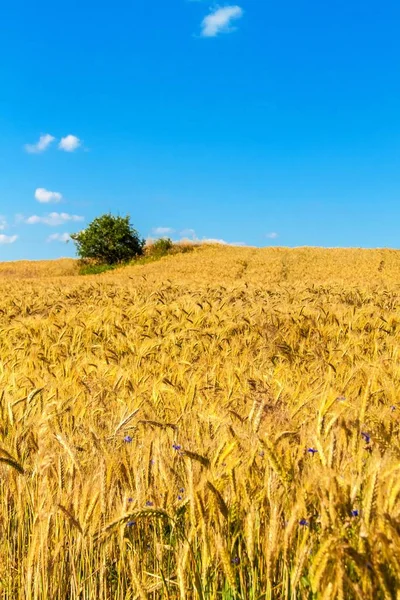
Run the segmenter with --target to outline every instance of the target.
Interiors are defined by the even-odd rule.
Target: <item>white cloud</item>
[[[274,232],[270,232],[265,235],[265,237],[271,239],[275,239],[279,237],[278,233]]]
[[[247,245],[243,242],[227,242],[226,240],[218,238],[206,238],[204,237],[200,239],[197,235],[194,229],[185,229],[180,232],[181,238],[179,241],[190,241],[196,243],[200,243],[217,244],[235,246],[244,246]]]
[[[192,229],[188,228],[190,229],[185,229],[180,232],[180,235],[184,237],[185,238],[189,237],[190,238],[196,239],[196,233],[194,229]]]
[[[47,239],[47,242],[57,241],[60,242],[67,242],[71,239],[69,233],[55,233],[50,235],[49,235]]]
[[[155,235],[161,235],[161,236],[174,233],[175,231],[175,230],[169,227],[157,227],[152,229],[152,233]]]
[[[0,244],[11,244],[15,242],[18,238],[18,236],[16,235],[9,236],[2,234],[0,234]]]
[[[37,188],[35,191],[35,197],[38,202],[42,203],[59,202],[62,198],[62,194],[58,192],[49,191],[44,188]]]
[[[226,245],[229,243],[222,239],[208,238],[204,238],[201,240],[203,243],[216,244]]]
[[[7,222],[5,218],[6,217],[4,217],[0,215],[0,231],[5,230],[7,226]]]
[[[71,215],[67,213],[61,213],[53,212],[41,217],[36,215],[33,215],[26,218],[22,218],[23,222],[27,224],[43,224],[53,226],[61,225],[67,222],[72,222],[83,221],[85,217],[76,215]],[[17,220],[21,220],[20,215],[17,215]]]
[[[46,150],[49,146],[55,139],[55,137],[49,134],[40,134],[39,141],[35,144],[26,144],[24,147],[26,152],[31,153],[40,153]]]
[[[226,245],[235,246],[243,246],[247,245],[243,242],[228,242],[222,239],[206,238],[201,239],[203,240],[199,240],[197,241],[201,241],[201,243],[216,244]]]
[[[76,136],[70,134],[60,139],[59,143],[58,148],[67,152],[72,152],[76,150],[77,148],[81,146],[81,140]]]
[[[201,26],[201,37],[214,37],[221,33],[226,33],[234,31],[234,29],[231,25],[232,21],[241,18],[243,15],[243,9],[237,5],[223,7],[217,8],[203,19]]]

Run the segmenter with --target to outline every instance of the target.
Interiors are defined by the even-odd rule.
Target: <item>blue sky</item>
[[[252,245],[386,247],[400,248],[400,3],[393,1],[339,0],[335,2],[244,0],[210,5],[210,0],[171,0],[95,2],[91,0],[47,1],[14,0],[3,4],[0,32],[0,260],[53,258],[74,255],[74,246],[62,240],[104,212],[131,216],[132,222],[145,238],[168,232],[174,240],[186,236]]]

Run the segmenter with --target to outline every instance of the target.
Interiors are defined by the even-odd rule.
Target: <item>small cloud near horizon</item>
[[[172,234],[176,231],[172,228],[168,227],[157,227],[152,229],[152,233],[155,235],[159,235],[163,236],[168,234]]]
[[[43,203],[49,203],[54,202],[56,203],[62,200],[62,193],[47,190],[44,188],[37,188],[35,191],[35,198],[38,202]]]
[[[279,236],[280,235],[276,232],[270,232],[265,235],[266,238],[271,239],[277,239]]]
[[[195,230],[193,229],[188,228],[181,231],[180,230],[180,235],[184,237],[186,237],[195,238],[196,236]]]
[[[16,235],[8,236],[4,234],[0,234],[0,244],[11,244],[15,242],[18,238],[18,236]]]
[[[49,242],[57,241],[58,242],[65,242],[65,243],[69,242],[71,238],[69,233],[54,233],[50,235],[49,235],[46,241]]]
[[[73,152],[82,145],[81,141],[77,136],[69,134],[61,139],[58,145],[58,149],[68,152]]]
[[[216,244],[234,246],[243,246],[247,245],[243,242],[229,242],[222,239],[206,238],[202,238],[201,240],[197,240],[202,243]]]
[[[219,238],[208,238],[204,237],[199,239],[194,229],[188,228],[178,232],[181,237],[178,241],[185,241],[185,240],[196,243],[203,243],[216,244],[236,246],[246,246],[245,242],[229,242],[223,239]]]
[[[7,228],[7,221],[5,217],[0,215],[0,231],[1,231]]]
[[[17,222],[22,222],[29,225],[40,224],[44,224],[50,226],[56,226],[61,225],[68,222],[76,222],[83,221],[85,217],[77,215],[73,215],[66,213],[61,213],[53,212],[41,217],[37,215],[33,215],[25,218],[23,215],[17,215]]]
[[[233,21],[241,18],[244,13],[243,9],[237,5],[230,5],[232,6],[219,7],[214,10],[204,18],[201,24],[201,37],[215,37],[221,33],[229,33],[235,31],[236,28],[231,25]]]
[[[24,148],[27,153],[41,153],[45,151],[56,138],[49,134],[41,134],[37,143],[35,144],[25,144]]]

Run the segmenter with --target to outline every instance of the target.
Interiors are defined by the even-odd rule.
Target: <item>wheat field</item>
[[[400,252],[394,250],[247,248],[207,246],[146,265],[129,267],[98,276],[78,276],[75,261],[0,263],[0,598],[16,600],[191,600],[400,599],[400,319],[399,314]]]

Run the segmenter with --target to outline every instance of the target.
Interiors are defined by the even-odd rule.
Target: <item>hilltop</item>
[[[285,283],[290,285],[334,283],[355,286],[397,285],[400,280],[400,250],[385,249],[299,248],[260,248],[217,245],[203,245],[195,248],[193,252],[165,257],[154,263],[126,267],[95,277],[110,278],[118,282],[127,277],[135,279],[145,277],[152,281],[162,281],[168,278],[174,281],[183,283],[210,284],[216,283],[233,284],[241,282],[256,285],[270,285],[280,283]],[[34,279],[68,277],[77,276],[79,270],[78,261],[73,259],[61,259],[45,261],[24,261],[0,263],[0,277],[12,279],[25,278]]]

